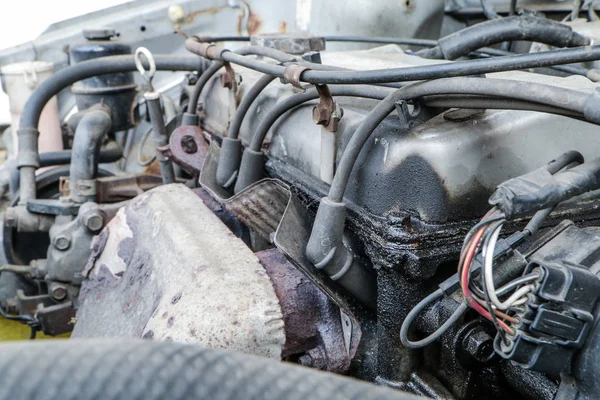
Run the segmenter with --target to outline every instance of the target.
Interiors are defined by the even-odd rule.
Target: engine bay
[[[0,52],[2,85],[11,103],[12,122],[1,135],[7,158],[0,168],[2,196],[0,310],[2,340],[28,338],[36,341],[0,346],[23,366],[0,365],[7,380],[13,371],[34,371],[37,392],[62,393],[55,380],[82,366],[74,387],[84,387],[77,398],[104,398],[103,385],[90,385],[92,362],[104,366],[107,376],[132,376],[114,387],[120,398],[170,398],[177,386],[191,398],[310,398],[559,399],[600,399],[597,377],[600,309],[600,159],[593,147],[600,122],[600,23],[593,2],[454,0],[397,3],[333,5],[314,2],[264,2],[224,1],[140,2],[96,16],[92,14],[40,37],[34,59],[26,46]],[[25,398],[29,386],[12,386],[7,398]],[[199,364],[189,370],[178,355],[196,355]],[[154,381],[164,384],[164,391],[150,390]],[[70,338],[63,343],[41,340],[53,337]],[[127,385],[147,378],[136,391]],[[238,20],[237,32],[224,22]],[[393,31],[386,12],[400,27]],[[161,365],[173,376],[160,377]],[[237,353],[262,357],[247,360]]]

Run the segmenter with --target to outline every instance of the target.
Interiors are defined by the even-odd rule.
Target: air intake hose
[[[294,399],[332,400],[341,399],[383,399],[416,400],[422,398],[402,392],[339,376],[302,367],[244,354],[175,343],[147,341],[68,340],[61,341],[7,344],[0,345],[1,358],[0,363],[0,400],[76,399],[80,400],[97,399],[127,400],[134,399],[154,400],[163,399],[215,399],[242,400],[259,399],[269,400]]]

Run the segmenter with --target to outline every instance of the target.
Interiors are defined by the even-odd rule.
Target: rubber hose
[[[72,153],[72,161],[70,165],[70,195],[73,200],[78,202],[93,201],[95,194],[81,194],[79,190],[79,181],[88,181],[96,178],[98,167],[98,160],[100,148],[102,142],[110,130],[112,125],[112,120],[110,116],[106,111],[100,110],[91,110],[85,114],[77,126],[74,137]]]
[[[574,47],[590,45],[589,39],[575,32],[567,25],[547,19],[525,15],[489,20],[472,26],[439,39],[438,46],[428,50],[420,52],[419,55],[425,58],[444,58],[448,60],[454,60],[481,48],[490,46],[502,42],[520,40],[537,42],[557,47]]]
[[[202,73],[191,92],[188,104],[188,113],[195,114],[197,109],[200,96],[203,89],[213,75],[223,67],[225,63],[220,60],[216,60]],[[294,56],[278,50],[270,48],[258,46],[247,46],[235,51],[235,53],[241,56],[256,55],[271,58],[282,63],[294,60]]]
[[[259,400],[311,399],[318,400],[365,399],[383,399],[416,400],[421,398],[410,394],[344,377],[290,364],[224,350],[203,348],[199,346],[165,342],[144,341],[76,340],[61,341],[55,340],[51,342],[23,342],[0,345],[0,351],[3,356],[0,360],[0,400],[102,399],[123,400],[138,399],[151,400],[167,399],[179,400],[196,399]]]
[[[561,108],[544,105],[542,104],[505,98],[485,96],[455,95],[435,95],[422,98],[423,104],[429,107],[438,108],[456,108],[479,109],[497,109],[508,110],[531,111],[547,113],[565,116],[576,119],[584,120],[584,116],[580,113],[565,110]]]
[[[27,200],[36,198],[35,185],[35,170],[39,165],[39,156],[37,142],[39,134],[37,128],[42,110],[49,100],[64,88],[80,80],[109,73],[127,72],[136,71],[134,55],[121,55],[104,57],[86,61],[64,68],[43,82],[30,96],[24,106],[20,121],[20,126],[17,134],[19,138],[19,152],[17,159],[19,169],[21,193],[21,202],[25,204]],[[196,71],[204,69],[204,60],[196,56],[174,56],[154,55],[157,70],[185,71]],[[144,61],[146,69],[148,63]]]
[[[547,51],[543,52],[522,54],[503,57],[492,57],[484,59],[469,60],[429,65],[360,71],[330,71],[306,70],[301,74],[300,81],[315,84],[371,84],[413,81],[484,74],[489,73],[545,67],[591,61],[600,60],[600,45],[594,46]],[[284,78],[284,67],[259,61],[238,55],[231,52],[224,52],[222,56],[223,60],[244,66],[256,71]]]
[[[40,153],[40,167],[44,167],[60,165],[67,165],[71,163],[72,151],[70,150],[61,150],[63,151],[48,152]],[[123,150],[114,142],[110,142],[105,148],[100,150],[99,157],[99,163],[112,163],[120,160],[123,156]]]
[[[297,94],[289,97],[276,104],[265,116],[261,121],[252,138],[249,148],[254,151],[261,151],[262,145],[267,135],[269,130],[278,118],[291,109],[304,103],[311,100],[318,99],[319,96],[315,88],[310,88],[303,93]],[[349,85],[345,86],[329,86],[332,96],[343,96],[368,98],[381,100],[387,95],[391,93],[390,91],[382,88],[367,86],[357,86]]]

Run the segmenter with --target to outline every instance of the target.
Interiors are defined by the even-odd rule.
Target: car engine
[[[278,1],[147,1],[137,1],[65,22],[26,45],[0,52],[2,85],[10,100],[12,121],[2,136],[7,160],[1,165],[0,339],[37,339],[0,345],[7,358],[0,362],[0,387],[8,387],[6,398],[269,398],[599,399],[600,360],[600,157],[591,145],[598,140],[600,120],[600,25],[595,2],[470,0],[352,2]]]

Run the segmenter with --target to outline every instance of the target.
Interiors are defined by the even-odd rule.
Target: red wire
[[[465,255],[462,270],[459,266],[461,273],[460,281],[464,296],[468,305],[489,320],[493,320],[491,315],[488,311],[475,301],[468,285],[470,274],[471,265],[477,249],[477,247],[487,227],[485,226],[477,231],[469,243]],[[501,326],[503,330],[510,334],[514,333],[512,329],[502,320],[498,320],[499,325]],[[485,219],[493,215],[493,210],[491,210],[482,218]]]

